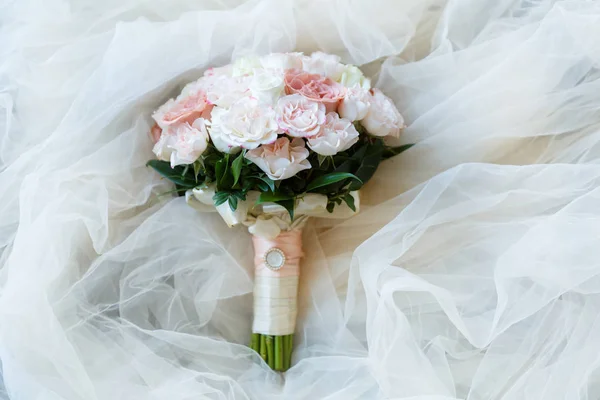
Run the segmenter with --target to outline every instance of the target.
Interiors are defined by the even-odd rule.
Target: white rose
[[[335,112],[327,113],[325,124],[321,126],[320,132],[315,136],[308,138],[308,146],[317,153],[324,156],[333,156],[339,152],[347,150],[357,142],[359,137],[359,133],[355,128],[351,121],[340,117]]]
[[[282,97],[278,101],[276,109],[279,125],[289,136],[296,137],[307,137],[316,135],[319,131],[320,127],[325,121],[325,115],[326,113],[325,106],[321,103],[314,102],[299,94],[295,94]]]
[[[362,72],[359,68],[353,65],[346,65],[338,82],[348,88],[359,87],[367,90],[371,88],[370,79],[366,78]]]
[[[193,95],[198,92],[204,90],[203,81],[204,83],[204,77],[201,77],[201,78],[195,81],[190,82],[185,85],[181,92],[180,97],[185,97]]]
[[[340,116],[351,121],[355,121],[362,120],[367,114],[371,105],[371,95],[369,91],[358,87],[354,87],[349,89],[348,89],[338,108],[338,112]]]
[[[251,95],[256,98],[262,103],[269,104],[273,104],[280,98],[285,86],[284,81],[284,76],[282,71],[259,69],[254,71],[255,73],[250,84]]]
[[[226,75],[214,75],[203,77],[200,84],[206,94],[206,99],[209,104],[213,104],[217,106],[227,108],[240,99],[250,95],[249,85],[252,78],[248,76],[230,77]]]
[[[302,53],[273,53],[268,55],[261,57],[260,61],[262,66],[266,69],[282,70],[293,69],[301,69],[303,64],[302,61]]]
[[[264,171],[272,180],[283,180],[292,177],[302,170],[311,169],[311,164],[307,159],[310,152],[306,149],[304,140],[299,138],[294,139],[290,142],[289,138],[283,137],[270,144],[261,146],[246,153],[245,157],[251,161]]]
[[[391,100],[378,89],[371,89],[371,106],[366,116],[362,119],[361,123],[370,134],[379,137],[389,136],[398,137],[401,131],[405,126],[404,119]]]
[[[224,116],[228,111],[226,108],[215,107],[212,111],[211,116],[211,120],[208,124],[209,128],[208,128],[210,135],[211,140],[216,149],[223,153],[234,154],[238,153],[242,150],[239,146],[235,146],[226,141],[224,133],[221,130],[221,116]]]
[[[254,149],[263,144],[268,144],[275,141],[279,132],[279,128],[276,118],[276,114],[272,107],[268,106],[261,106],[256,98],[243,98],[232,105],[230,109],[225,109],[218,107],[212,110],[210,126],[210,135],[217,149],[223,152],[232,153],[236,152],[241,148],[250,149]]]
[[[160,138],[154,146],[153,151],[159,160],[170,161],[172,167],[179,165],[194,163],[202,154],[206,150],[209,138],[204,118],[197,118],[191,126],[188,122],[171,126],[164,130]]]
[[[314,74],[319,74],[323,76],[328,77],[336,81],[339,81],[346,66],[340,63],[340,57],[320,52],[314,52],[310,57],[306,56],[302,59],[304,71]]]
[[[233,68],[232,64],[230,64],[220,67],[213,67],[209,68],[204,72],[204,76],[206,77],[219,76],[226,76],[231,77],[233,73]]]
[[[232,71],[232,76],[236,77],[241,76],[247,75],[251,75],[255,69],[261,67],[261,63],[259,58],[255,56],[245,56],[247,57],[242,57],[235,60],[233,64]]]

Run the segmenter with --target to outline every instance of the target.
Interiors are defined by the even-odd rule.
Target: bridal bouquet
[[[251,345],[273,370],[284,371],[290,367],[297,310],[297,293],[302,253],[302,228],[309,216],[340,218],[350,217],[359,210],[359,191],[372,176],[382,160],[406,150],[410,145],[394,148],[385,145],[388,137],[398,137],[404,126],[403,118],[390,99],[379,90],[371,87],[370,82],[356,66],[342,64],[337,56],[318,52],[308,56],[298,53],[285,53],[239,59],[229,66],[208,69],[201,78],[185,86],[180,95],[161,106],[152,116],[156,123],[151,130],[156,158],[147,164],[175,184],[175,192],[185,196],[188,203],[201,211],[217,211],[229,226],[244,224],[253,236],[255,256],[254,316]]]

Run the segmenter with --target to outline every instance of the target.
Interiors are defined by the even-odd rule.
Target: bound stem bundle
[[[254,319],[253,330],[250,347],[254,349],[273,370],[282,372],[288,370],[291,365],[293,342],[293,335],[296,321],[298,284],[300,269],[300,260],[302,256],[302,235],[301,228],[281,232],[277,237],[270,239],[259,236],[253,236],[255,255]]]
[[[291,366],[291,362],[293,345],[293,334],[279,336],[265,335],[256,333],[252,333],[251,348],[257,352],[269,366],[273,371],[283,372],[287,371]]]

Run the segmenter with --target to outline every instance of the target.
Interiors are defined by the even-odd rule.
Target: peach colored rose
[[[345,94],[345,87],[329,78],[316,74],[312,74],[299,70],[288,70],[285,75],[286,93],[291,94],[298,93],[310,100],[324,104],[327,112],[336,111],[339,103]]]
[[[201,117],[203,112],[207,106],[205,91],[198,89],[196,90],[187,90],[175,99],[171,99],[163,105],[153,114],[153,118],[161,129],[166,129],[173,124],[186,123],[193,123],[197,118]]]

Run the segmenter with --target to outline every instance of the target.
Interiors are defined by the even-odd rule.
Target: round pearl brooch
[[[271,270],[276,271],[282,268],[285,264],[286,259],[285,255],[281,249],[275,248],[271,248],[265,253],[264,260],[265,265]]]

